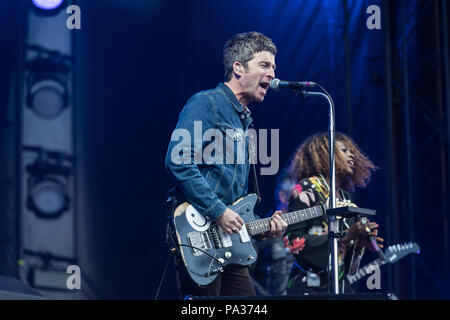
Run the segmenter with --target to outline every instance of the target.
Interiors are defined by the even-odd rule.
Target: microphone
[[[376,253],[381,261],[386,261],[384,254],[381,249],[378,245],[376,240],[374,236],[370,236],[369,238],[372,248]],[[363,217],[362,219],[361,217],[361,221],[364,226],[367,222],[367,218]],[[367,225],[366,228],[367,229],[368,229]]]
[[[386,261],[384,254],[381,249],[378,245],[374,236],[370,236],[369,239],[372,246],[372,247],[378,256],[378,258],[382,261]]]
[[[276,91],[277,91],[281,88],[300,89],[304,88],[305,87],[313,87],[318,85],[314,82],[308,81],[283,81],[279,79],[275,78],[271,80],[270,84],[270,88]]]

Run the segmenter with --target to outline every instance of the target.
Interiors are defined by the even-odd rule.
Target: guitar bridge
[[[218,227],[216,226],[212,226],[209,230],[209,235],[211,238],[214,244],[214,248],[217,249],[218,249],[222,248],[221,239],[220,241],[219,235],[217,231]]]

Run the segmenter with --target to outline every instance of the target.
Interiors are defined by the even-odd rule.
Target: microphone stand
[[[330,182],[329,209],[333,209],[336,208],[336,197],[335,174],[335,116],[334,103],[330,95],[322,92],[308,91],[303,90],[299,92],[303,97],[312,96],[317,96],[325,98],[329,105],[329,159],[330,167],[329,172]],[[335,294],[339,294],[339,263],[338,259],[339,255],[338,248],[339,247],[338,242],[342,235],[342,228],[339,219],[334,215],[329,215],[329,239],[331,243],[331,264],[332,292]]]

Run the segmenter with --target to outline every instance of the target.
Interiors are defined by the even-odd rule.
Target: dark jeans
[[[192,280],[187,272],[183,263],[177,258],[175,258],[178,287],[178,292],[181,299],[184,299],[187,295],[196,296],[206,296],[210,297],[217,296],[256,296],[253,286],[247,266],[229,265],[225,267],[223,272],[219,274],[217,278],[209,285],[200,287],[194,282]]]

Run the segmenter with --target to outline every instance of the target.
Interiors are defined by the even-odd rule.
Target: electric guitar
[[[394,263],[398,261],[404,257],[412,253],[420,254],[420,248],[418,244],[410,242],[401,244],[389,246],[385,252],[386,261],[384,261],[377,259],[361,268],[353,275],[347,274],[347,278],[351,285],[367,275],[373,273],[374,270],[386,264],[390,263]]]
[[[271,218],[256,219],[253,212],[257,199],[256,194],[249,194],[238,200],[228,207],[238,214],[243,220],[245,224],[238,233],[230,235],[217,224],[206,218],[187,202],[182,203],[175,209],[173,221],[180,254],[188,272],[193,281],[202,286],[211,284],[227,264],[249,265],[255,262],[257,258],[257,254],[252,244],[250,237],[269,231]],[[319,217],[325,214],[325,207],[321,205],[280,215],[288,225]]]

